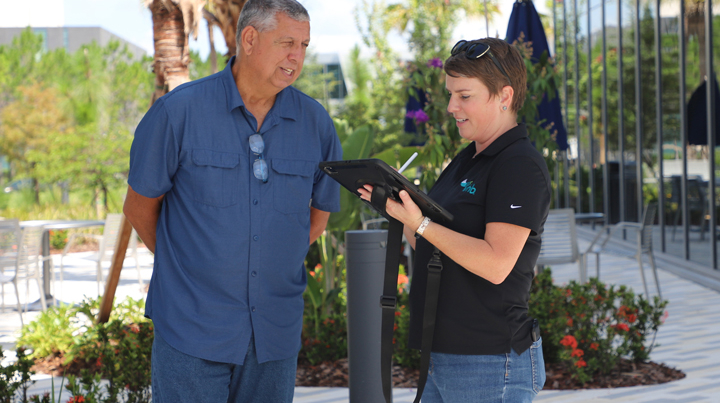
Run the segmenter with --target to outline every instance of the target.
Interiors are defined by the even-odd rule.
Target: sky
[[[0,26],[99,26],[144,49],[151,55],[153,51],[152,24],[150,11],[142,5],[142,0],[0,0]],[[361,36],[356,26],[354,11],[357,5],[361,4],[362,0],[299,0],[307,8],[311,18],[311,51],[315,53],[338,53],[343,60],[356,43],[364,49]],[[453,40],[485,37],[487,31],[485,22],[483,18],[466,21],[461,21],[453,35]],[[490,36],[504,37],[514,1],[502,0],[500,6],[502,14],[489,24]],[[203,18],[197,40],[190,39],[190,47],[198,51],[203,59],[209,52],[209,45],[207,27]],[[407,49],[405,40],[397,34],[389,38],[392,47],[401,52]],[[216,27],[215,46],[218,52],[225,53],[226,47],[220,31]],[[545,1],[538,1],[534,4],[540,13],[546,12]],[[367,51],[365,47],[363,55],[367,57]],[[388,4],[393,0],[386,0]]]

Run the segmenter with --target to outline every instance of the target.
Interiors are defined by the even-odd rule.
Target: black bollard
[[[387,234],[388,230],[365,230],[361,231],[345,231],[346,252],[347,308],[349,376],[349,403],[373,403],[384,402],[380,370],[381,332],[381,311],[379,299],[383,292]]]

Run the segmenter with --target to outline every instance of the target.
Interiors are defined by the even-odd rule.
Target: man
[[[300,74],[309,40],[309,16],[304,7],[294,0],[247,0],[238,21],[237,54],[220,73],[180,86],[156,102],[139,124],[132,147],[128,193],[123,211],[156,258],[145,313],[154,320],[155,334],[152,363],[153,401],[157,403],[176,402],[292,402],[297,356],[299,349],[306,275],[303,262],[309,246],[324,231],[330,212],[339,210],[339,186],[317,168],[320,161],[341,159],[341,148],[332,121],[320,104],[290,86]]]

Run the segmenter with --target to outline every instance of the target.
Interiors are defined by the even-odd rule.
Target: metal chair
[[[704,185],[701,176],[687,177],[687,195],[686,202],[688,206],[688,213],[698,212],[701,214],[700,223],[700,239],[704,240],[705,229],[708,219],[708,202]],[[671,239],[675,241],[676,230],[680,222],[682,210],[681,195],[681,176],[671,176],[671,193],[670,202],[677,205],[673,220],[673,229]]]
[[[0,273],[2,273],[5,267],[14,267],[16,264],[18,243],[20,239],[20,228],[18,219],[0,219]]]
[[[96,262],[97,275],[98,295],[101,295],[101,286],[104,281],[102,265],[103,261],[109,261],[112,257],[122,221],[122,214],[108,214],[105,221],[103,235],[99,235],[83,233],[73,233],[70,237],[62,253],[60,261],[60,277],[61,283],[64,279],[64,260],[72,245],[75,240],[81,238],[92,238],[97,240],[100,245],[96,254],[85,258]],[[131,251],[131,255],[134,259],[136,268],[138,272],[138,280],[140,285],[143,285],[139,263],[137,249],[137,235],[134,229],[133,230],[130,239],[129,247]]]
[[[643,217],[642,223],[628,222],[620,222],[612,226],[609,230],[602,243],[597,244],[586,253],[596,253],[597,275],[599,279],[600,263],[600,253],[604,251],[609,240],[617,230],[626,229],[635,230],[637,238],[637,244],[635,258],[637,259],[646,297],[649,295],[642,260],[642,255],[647,254],[651,266],[659,297],[662,298],[653,252],[652,235],[653,225],[657,211],[657,203],[650,203],[646,206]]]
[[[2,298],[2,312],[5,312],[5,284],[11,284],[14,286],[17,303],[17,310],[20,316],[21,324],[23,323],[22,313],[16,279],[17,271],[17,267],[18,249],[21,237],[21,232],[18,219],[6,219],[0,221],[0,286]]]
[[[573,209],[569,208],[563,209],[554,209],[550,210],[544,226],[544,231],[541,237],[542,239],[541,250],[536,263],[536,270],[545,265],[572,263],[577,262],[581,282],[585,282],[584,258],[584,254],[580,253],[578,248],[576,232],[575,213]]]
[[[34,279],[37,284],[43,311],[47,310],[47,303],[42,285],[42,265],[47,259],[52,266],[52,259],[50,256],[44,257],[40,255],[42,240],[42,236],[45,229],[41,226],[30,226],[23,228],[20,232],[20,240],[17,246],[17,255],[14,274],[2,274],[2,283],[12,283],[15,289],[17,301],[17,307],[21,317],[21,325],[23,324],[21,304],[19,300],[18,285],[19,281],[23,279],[27,280],[26,291],[26,298],[29,296],[30,280]],[[25,312],[28,312],[28,301],[26,300],[25,307]]]

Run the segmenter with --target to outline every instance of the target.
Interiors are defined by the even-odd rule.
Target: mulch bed
[[[686,374],[677,369],[653,362],[637,363],[622,359],[618,366],[607,375],[597,375],[590,383],[582,384],[572,380],[564,365],[560,364],[546,364],[546,371],[547,380],[544,389],[551,390],[594,389],[660,384],[685,378]],[[306,362],[299,362],[296,377],[296,386],[327,387],[348,387],[348,360],[346,358],[333,362],[327,361],[314,366]],[[83,365],[79,363],[73,363],[68,367],[63,367],[61,357],[54,356],[43,360],[38,360],[32,368],[33,371],[58,376],[73,374],[79,374]],[[405,369],[396,365],[393,369],[393,386],[397,388],[416,388],[419,376],[419,370]]]
[[[48,374],[54,376],[80,375],[82,369],[91,368],[88,364],[84,364],[79,362],[72,362],[68,365],[63,365],[64,357],[55,354],[45,358],[36,360],[30,369],[37,373]]]
[[[590,383],[582,384],[572,380],[564,365],[560,364],[550,364],[546,365],[547,380],[544,389],[554,389],[558,390],[611,388],[642,385],[651,385],[660,384],[684,378],[686,375],[681,371],[655,362],[635,363],[623,359],[616,368],[607,375],[597,375]],[[308,363],[299,362],[296,380],[296,386],[348,387],[348,359],[342,359],[335,362],[326,362],[313,366]],[[419,374],[419,370],[408,370],[395,366],[393,370],[393,387],[408,388],[416,387]]]

